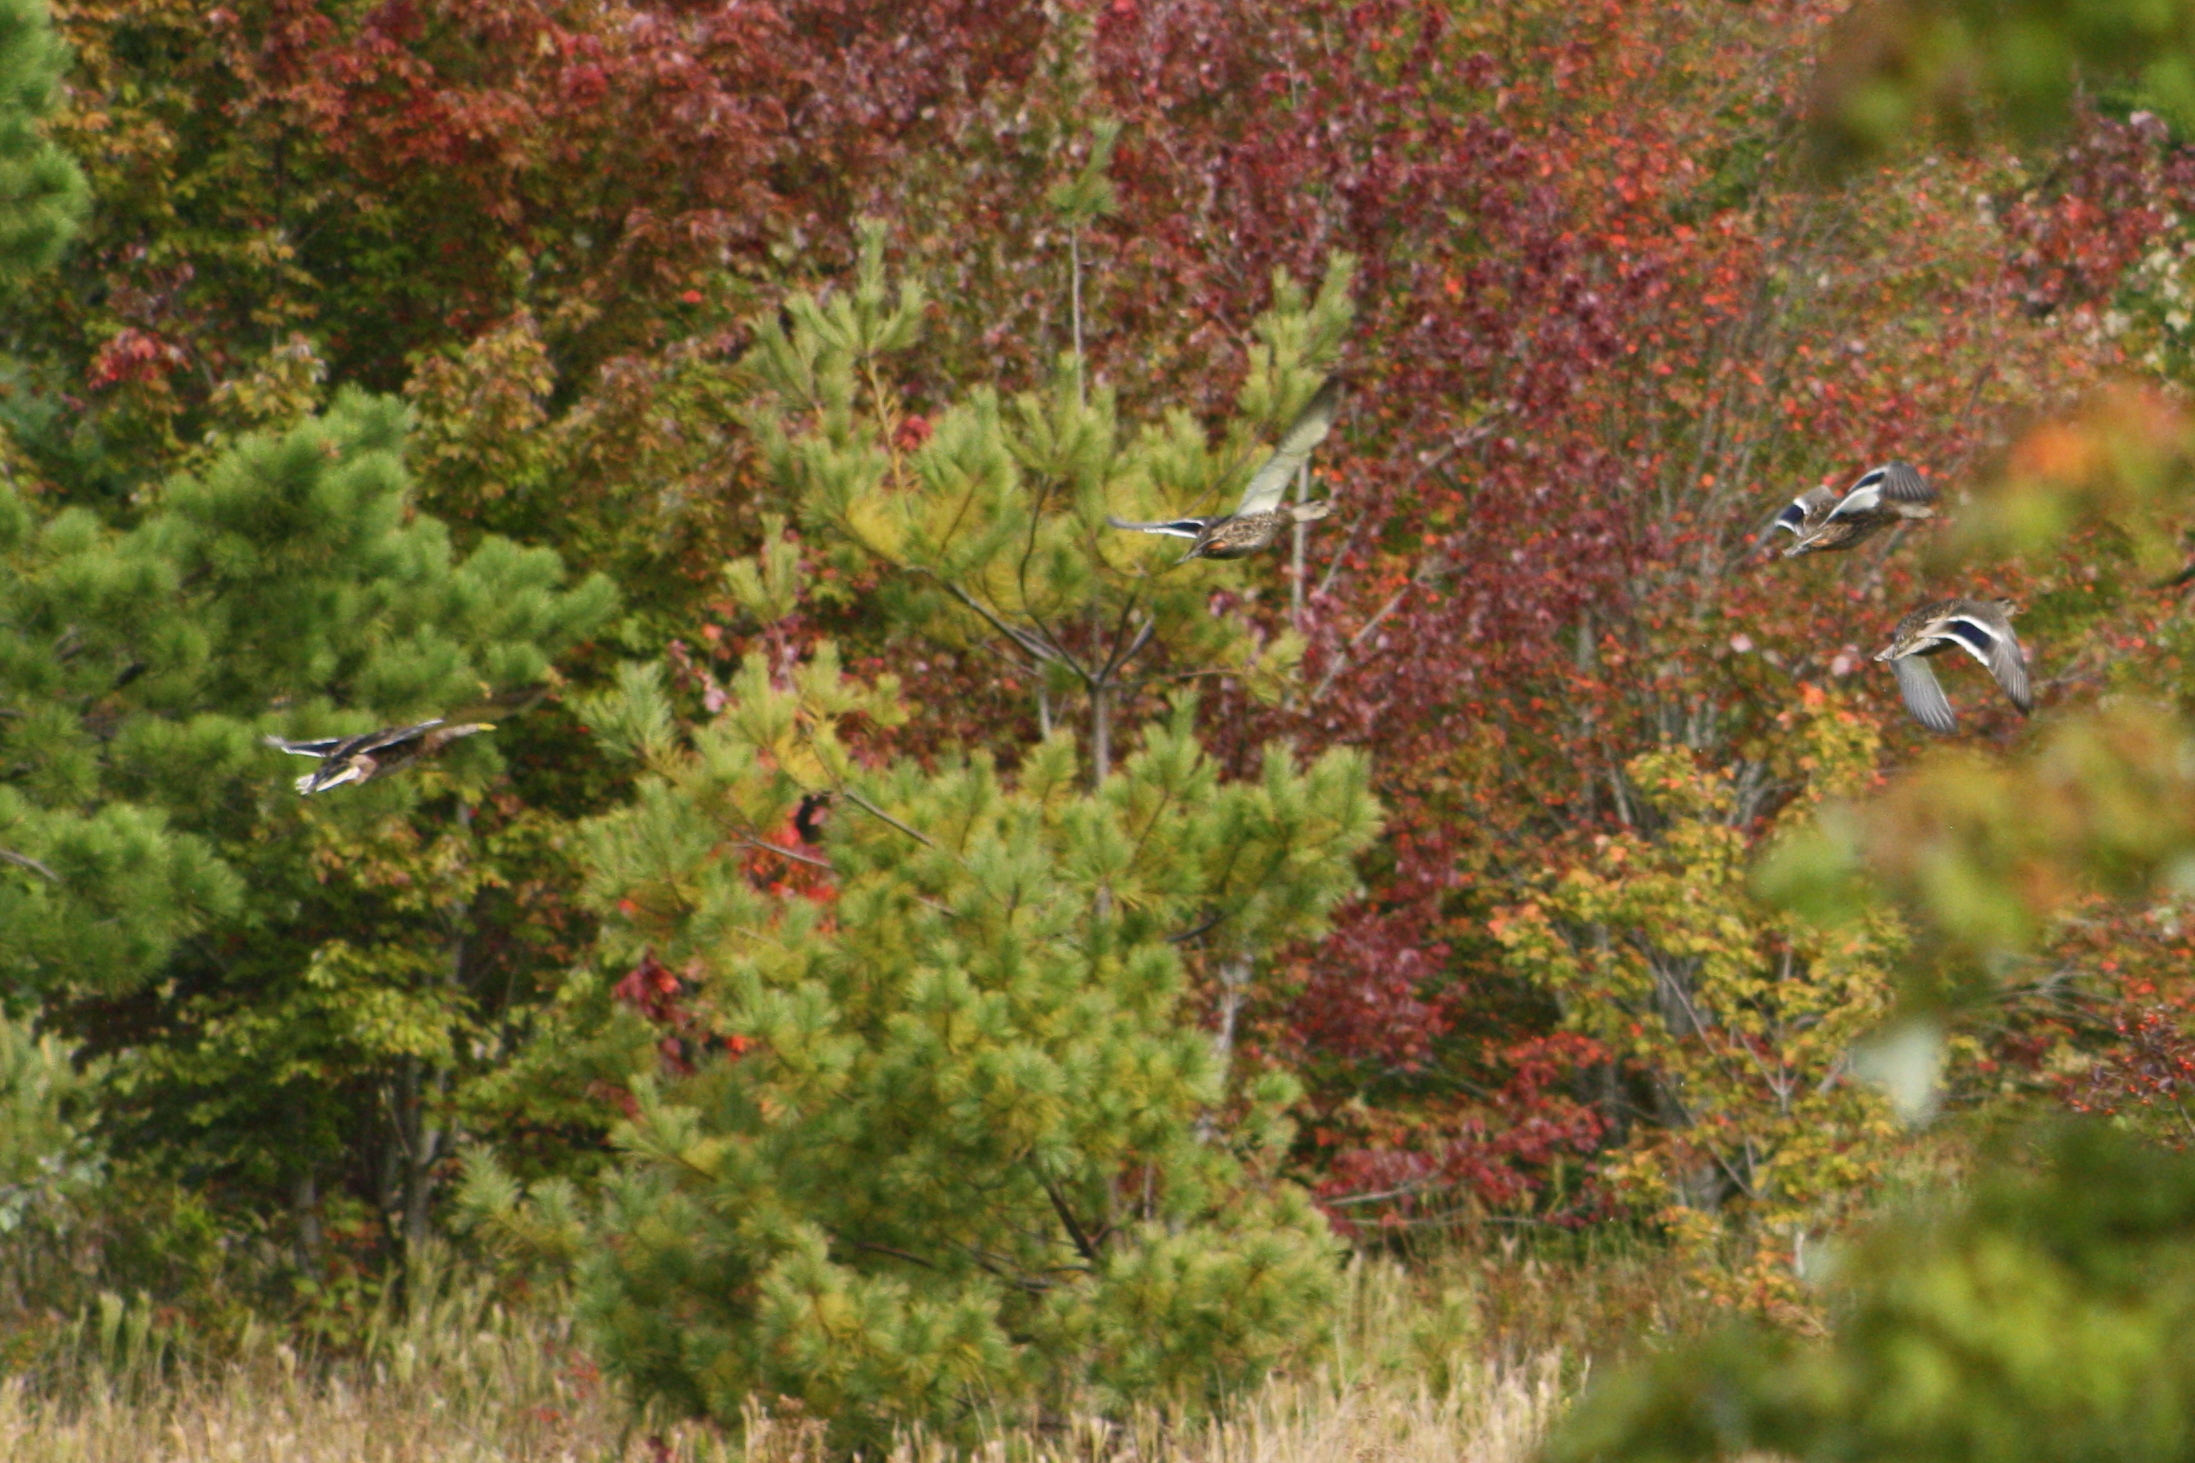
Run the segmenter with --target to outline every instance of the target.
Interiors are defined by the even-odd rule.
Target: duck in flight
[[[1868,471],[1842,495],[1821,486],[1801,495],[1778,515],[1772,528],[1791,532],[1795,541],[1782,552],[1787,559],[1811,553],[1852,548],[1881,529],[1903,521],[1934,518],[1936,494],[1915,468],[1902,461]]]
[[[2023,715],[2032,709],[2033,697],[2022,649],[2011,628],[2011,603],[1961,598],[1924,604],[1907,614],[1895,627],[1891,644],[1873,658],[1890,664],[1909,712],[1927,729],[1946,734],[1956,730],[1956,717],[1927,659],[1955,648],[1964,650],[1982,664]]]
[[[288,753],[318,759],[320,765],[294,782],[299,795],[309,795],[345,784],[361,784],[433,756],[458,738],[496,729],[493,722],[448,723],[438,718],[405,727],[391,727],[353,736],[294,741],[268,735],[267,744]]]
[[[1207,517],[1186,517],[1162,522],[1132,522],[1109,516],[1108,522],[1113,528],[1174,536],[1193,540],[1181,562],[1197,558],[1236,559],[1269,548],[1287,528],[1326,517],[1332,509],[1328,501],[1283,505],[1280,501],[1291,479],[1328,434],[1339,404],[1339,383],[1330,379],[1323,385],[1289,427],[1280,444],[1251,479],[1235,512]]]

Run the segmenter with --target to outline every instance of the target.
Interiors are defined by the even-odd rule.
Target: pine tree
[[[1143,519],[1232,506],[1261,452],[1312,398],[1333,361],[1350,317],[1351,259],[1336,258],[1313,301],[1285,273],[1275,273],[1273,307],[1260,318],[1231,438],[1216,450],[1185,411],[1127,435],[1112,390],[1086,382],[1080,357],[1064,356],[1048,389],[1006,401],[977,387],[958,410],[917,420],[892,382],[891,359],[915,344],[927,299],[915,284],[886,287],[880,229],[866,229],[854,288],[825,302],[801,295],[786,302],[787,331],[774,316],[757,320],[754,374],[774,406],[751,417],[772,475],[825,561],[854,579],[887,570],[885,605],[894,627],[932,647],[977,650],[996,659],[1001,681],[1034,686],[1042,729],[1079,707],[1092,783],[1102,783],[1112,768],[1116,722],[1143,689],[1222,671],[1276,696],[1289,684],[1303,644],[1291,630],[1265,640],[1245,617],[1211,614],[1212,590],[1274,575],[1275,559],[1184,572],[1180,541],[1111,530],[1107,514]]]
[[[0,488],[0,749],[11,774],[0,790],[0,988],[11,1002],[44,1001],[58,1025],[103,1045],[149,1029],[113,1074],[111,1123],[138,1148],[277,1188],[305,1187],[389,1107],[401,1129],[372,1147],[417,1155],[394,1180],[404,1233],[418,1237],[433,1166],[431,1091],[477,1028],[462,955],[469,896],[497,874],[491,852],[474,847],[469,814],[499,762],[494,737],[471,738],[420,771],[307,802],[289,786],[301,764],[263,744],[264,734],[323,735],[430,717],[550,675],[550,655],[604,621],[613,597],[603,580],[568,589],[556,555],[489,538],[461,557],[440,522],[408,512],[399,403],[346,391],[321,415],[282,430],[251,433],[160,488],[134,525],[114,528],[82,506],[52,512]],[[361,853],[392,846],[415,854],[360,872]],[[404,816],[425,798],[435,806],[424,821]]]
[[[203,474],[174,479],[140,524],[116,531],[81,507],[42,516],[13,489],[0,488],[0,693],[8,710],[0,729],[12,776],[0,790],[0,836],[10,856],[0,915],[0,978],[16,998],[73,987],[124,987],[158,969],[182,934],[227,918],[262,919],[235,866],[244,845],[262,873],[303,860],[305,819],[287,785],[296,766],[262,744],[261,733],[326,734],[439,711],[548,674],[548,650],[601,621],[611,594],[602,581],[566,592],[555,555],[489,539],[461,561],[435,520],[405,517],[399,405],[349,392],[326,415],[285,432],[248,436]],[[362,790],[354,803],[382,810],[405,803],[412,789],[401,781]],[[480,765],[495,755],[485,743],[452,753],[452,762]]]
[[[1049,726],[1033,743],[885,757],[876,737],[917,717],[891,678],[849,679],[828,640],[798,658],[752,652],[703,725],[683,730],[656,674],[634,669],[588,716],[645,768],[635,804],[595,826],[592,894],[604,914],[603,963],[646,975],[679,1011],[661,1073],[643,1076],[581,1270],[582,1311],[606,1359],[638,1392],[736,1424],[750,1395],[796,1399],[845,1445],[875,1444],[910,1422],[966,1439],[986,1422],[1137,1399],[1200,1409],[1314,1340],[1333,1278],[1332,1240],[1304,1193],[1276,1175],[1292,1084],[1272,1072],[1229,1084],[1230,1046],[1193,1023],[1190,989],[1320,931],[1376,825],[1364,758],[1339,749],[1306,766],[1276,744],[1253,779],[1227,779],[1200,747],[1186,693],[1129,735],[1119,719],[1158,679],[1254,661],[1250,626],[1209,609],[1214,581],[1275,572],[1279,564],[1173,566],[1179,551],[1106,529],[1104,514],[1223,495],[1248,443],[1217,453],[1184,415],[1128,439],[1105,392],[1067,361],[1049,392],[1008,402],[977,388],[912,443],[891,373],[919,336],[920,291],[888,288],[873,232],[852,292],[789,302],[790,331],[762,321],[751,422],[806,540],[772,539],[730,574],[732,591],[766,627],[811,599],[808,572],[877,584],[856,611],[884,617],[894,644],[988,647],[1002,679],[1035,674]],[[1314,307],[1283,280],[1243,394],[1247,418],[1272,431],[1315,390],[1347,314],[1339,269]],[[511,1184],[486,1163],[474,1170],[473,1209],[523,1229]],[[802,844],[795,817],[830,806],[820,844]],[[1284,688],[1286,657],[1269,644],[1255,675]]]
[[[40,122],[50,109],[65,63],[65,55],[51,29],[45,0],[0,0],[0,275],[19,274],[51,264],[74,231],[87,206],[87,187],[75,162],[38,132]]]
[[[514,882],[542,835],[521,813],[476,838],[469,815],[498,759],[492,744],[462,746],[440,767],[308,808],[287,787],[297,765],[263,745],[262,734],[317,735],[434,714],[549,675],[549,656],[604,621],[613,595],[602,580],[567,589],[556,555],[488,538],[460,557],[441,523],[415,513],[401,456],[404,409],[351,391],[300,421],[319,385],[309,352],[277,354],[285,379],[241,383],[235,397],[265,430],[214,433],[187,457],[196,467],[122,498],[116,463],[75,443],[54,448],[51,400],[11,392],[0,485],[0,1007],[40,1010],[45,1027],[131,1050],[102,1086],[106,1124],[135,1150],[293,1190],[309,1224],[314,1177],[392,1110],[397,1130],[362,1148],[407,1157],[382,1168],[407,1237],[422,1233],[437,1149],[432,1092],[482,1039],[482,997],[469,987],[466,942],[485,891]],[[0,0],[0,276],[50,264],[86,207],[77,167],[39,134],[65,61],[39,0]],[[423,793],[443,804],[424,820],[407,817]]]

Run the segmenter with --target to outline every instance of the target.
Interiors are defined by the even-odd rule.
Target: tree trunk
[[[1101,788],[1110,774],[1111,752],[1111,723],[1110,686],[1101,680],[1091,686],[1091,699],[1093,788]]]
[[[438,1155],[441,1133],[429,1126],[426,1113],[424,1065],[417,1056],[405,1056],[400,1064],[397,1093],[398,1150],[401,1156],[401,1206],[398,1237],[408,1266],[425,1242],[434,1163]]]
[[[310,1170],[298,1177],[293,1192],[296,1227],[294,1257],[299,1271],[316,1282],[323,1276],[324,1237],[318,1206],[316,1177]]]

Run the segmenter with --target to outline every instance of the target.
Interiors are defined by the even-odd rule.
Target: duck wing
[[[291,740],[269,735],[263,738],[266,744],[291,754],[330,760],[338,760],[407,742],[444,723],[441,717],[410,726],[381,728],[367,733],[336,737],[304,740]]]
[[[1920,656],[1910,654],[1890,660],[1905,705],[1914,718],[1931,731],[1946,735],[1956,730],[1956,717],[1931,667]]]
[[[531,710],[545,699],[552,688],[548,681],[521,684],[499,692],[485,693],[478,699],[459,708],[446,710],[440,720],[446,724],[491,722]]]
[[[1291,479],[1329,432],[1337,414],[1340,397],[1339,381],[1330,379],[1323,384],[1291,424],[1277,449],[1257,470],[1245,490],[1236,515],[1270,512],[1277,507]]]
[[[341,763],[326,763],[320,769],[295,779],[295,789],[300,796],[307,796],[344,784],[363,780],[366,772],[355,762],[346,759]]]
[[[288,740],[270,734],[263,737],[265,744],[290,754],[323,759],[354,738],[341,737],[299,741]]]
[[[1959,601],[1933,629],[1933,640],[1958,644],[1986,668],[2018,709],[2025,713],[2032,709],[2033,697],[2022,650],[2012,630],[2008,613],[2000,605],[1979,601]]]
[[[1107,522],[1114,529],[1167,535],[1195,539],[1214,520],[1202,517],[1188,517],[1174,520],[1154,522],[1132,522],[1108,515]]]
[[[1818,487],[1796,497],[1773,521],[1770,531],[1783,530],[1799,536],[1821,519],[1835,503],[1837,496],[1832,489]]]
[[[429,731],[444,724],[444,719],[439,717],[406,727],[382,729],[356,739],[356,744],[343,749],[343,755],[355,755],[379,751],[415,740]]]
[[[1881,487],[1882,496],[1889,501],[1907,504],[1933,504],[1937,499],[1937,493],[1915,467],[1900,460],[1877,470],[1882,474]]]
[[[1827,516],[1831,519],[1872,513],[1880,510],[1884,502],[1919,505],[1933,503],[1937,495],[1915,468],[1905,462],[1895,462],[1866,472],[1841,498]]]

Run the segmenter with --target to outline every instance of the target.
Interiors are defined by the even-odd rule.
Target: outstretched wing
[[[1947,734],[1956,730],[1956,717],[1931,667],[1916,655],[1905,655],[1890,662],[1907,709],[1922,725],[1932,731]]]
[[[1835,501],[1836,494],[1828,488],[1817,487],[1799,496],[1778,515],[1771,526],[1771,532],[1780,529],[1790,532],[1796,537],[1801,536],[1810,523],[1818,519]]]
[[[543,701],[552,688],[550,682],[542,681],[519,685],[503,691],[485,694],[473,702],[444,712],[441,720],[443,724],[490,723],[528,711]]]
[[[270,735],[263,737],[266,744],[291,754],[326,759],[341,759],[407,742],[442,724],[443,718],[435,719],[405,727],[382,728],[363,734],[306,740],[290,740]]]
[[[1890,501],[1908,504],[1929,504],[1936,501],[1937,493],[1913,466],[1899,460],[1879,469],[1882,475],[1881,490],[1883,497]]]
[[[408,727],[383,729],[357,739],[356,745],[346,748],[346,754],[353,755],[378,751],[414,740],[429,731],[444,724],[444,718],[437,717]]]
[[[301,795],[307,796],[330,788],[361,780],[364,775],[363,769],[354,763],[346,762],[332,770],[327,766],[295,779],[295,789]]]
[[[316,758],[324,758],[351,739],[343,737],[318,739],[305,741],[292,741],[268,734],[263,739],[267,745],[291,754]]]
[[[1329,379],[1316,393],[1288,429],[1275,453],[1262,464],[1247,486],[1237,512],[1238,516],[1271,511],[1278,505],[1291,480],[1313,450],[1325,439],[1337,414],[1340,395],[1339,382]]]
[[[1194,539],[1198,537],[1211,520],[1199,517],[1193,517],[1161,522],[1132,522],[1109,516],[1106,522],[1115,529],[1137,531]]]
[[[2033,697],[2023,654],[2006,616],[1994,606],[1963,605],[1943,620],[1941,638],[1957,643],[1985,667],[2017,707],[2024,713],[2032,709]]]
[[[1936,496],[1916,469],[1901,461],[1871,470],[1862,476],[1828,514],[1831,519],[1875,512],[1885,501],[1915,505],[1933,503]]]

